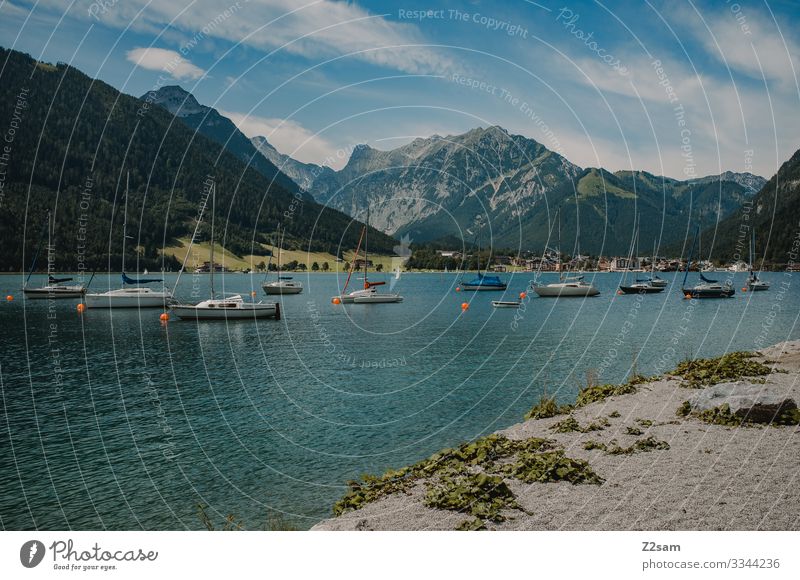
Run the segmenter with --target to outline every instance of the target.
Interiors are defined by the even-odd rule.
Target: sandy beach
[[[501,530],[800,530],[800,427],[793,425],[744,424],[740,426],[710,423],[694,413],[682,416],[676,413],[689,399],[700,396],[704,388],[689,388],[686,379],[667,374],[657,380],[637,385],[635,393],[612,396],[554,417],[528,420],[496,433],[516,442],[538,437],[549,440],[550,449],[562,450],[565,457],[584,462],[603,482],[573,484],[565,481],[527,483],[516,477],[501,475],[517,507],[505,508],[496,520],[484,518],[485,528]],[[314,530],[452,530],[474,517],[463,511],[426,507],[425,499],[438,484],[434,476],[415,478],[411,485],[315,525]],[[704,387],[711,388],[753,389],[770,398],[800,402],[800,341],[790,341],[761,350],[752,360],[768,365],[772,373]],[[570,417],[577,422],[578,431],[553,427]],[[464,467],[464,474],[478,474],[484,470],[479,464]],[[644,440],[658,445],[637,445]]]

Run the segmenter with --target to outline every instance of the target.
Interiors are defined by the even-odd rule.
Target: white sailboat
[[[332,302],[336,303],[351,304],[371,304],[398,303],[403,301],[403,297],[395,293],[381,293],[377,291],[376,287],[386,284],[383,282],[370,282],[368,279],[368,239],[369,209],[367,209],[367,220],[365,225],[363,226],[362,231],[345,285],[342,294],[333,298]],[[363,239],[365,248],[364,267],[364,282],[363,289],[356,290],[349,293],[344,292],[347,288],[358,256],[362,239]]]
[[[293,295],[301,293],[303,289],[303,284],[289,276],[282,276],[280,270],[281,263],[282,243],[279,243],[278,250],[278,273],[277,280],[269,282],[262,283],[262,288],[267,295]],[[270,256],[270,260],[267,269],[267,277],[269,272],[269,264],[271,264],[272,256]]]
[[[561,234],[560,215],[559,213],[558,236],[558,250],[559,282],[544,284],[539,283],[537,279],[531,281],[531,288],[541,297],[586,297],[595,296],[600,294],[599,290],[592,284],[585,282],[583,275],[571,276],[565,276],[561,267]]]
[[[210,298],[197,304],[170,304],[170,310],[179,318],[187,320],[223,320],[273,318],[280,319],[280,308],[277,303],[245,302],[241,295],[237,294],[221,298],[215,298],[214,279],[215,268],[212,266],[210,273]],[[215,209],[215,185],[212,183],[211,190],[212,203],[211,218],[211,236],[210,263],[214,264],[214,231]]]
[[[770,287],[770,283],[760,279],[754,267],[755,241],[755,232],[753,229],[750,247],[750,254],[749,259],[751,267],[747,282],[747,288],[751,291],[767,291]]]
[[[86,293],[84,299],[87,308],[154,308],[159,307],[164,308],[172,298],[171,292],[165,288],[157,290],[143,285],[160,282],[164,279],[131,278],[125,272],[125,249],[127,237],[127,211],[129,184],[129,174],[126,180],[126,187],[123,223],[122,266],[122,287],[104,292],[92,293]]]

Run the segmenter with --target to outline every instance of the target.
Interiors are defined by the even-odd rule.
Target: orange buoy
[[[620,288],[617,292],[618,295],[623,295],[624,293]]]
[[[684,296],[685,299],[691,299],[692,297],[693,296],[689,293],[686,293]]]
[[[257,294],[256,291],[251,291],[250,296],[251,294],[251,297],[255,298]]]
[[[169,321],[169,315],[166,311],[159,316],[160,321],[165,322]]]
[[[458,285],[455,289],[456,292],[460,292],[461,290],[461,289]]]
[[[6,298],[6,300],[10,302],[14,300],[14,299],[13,295],[7,295]]]
[[[339,297],[335,297],[332,299],[332,303],[336,305],[337,305],[341,304],[341,300]]]
[[[462,311],[465,311],[469,309],[469,304],[466,302],[465,302],[461,304]]]
[[[519,296],[520,299],[525,299],[527,296],[526,291],[525,293],[524,291],[520,293]]]
[[[748,292],[747,287],[742,287],[742,292],[747,292],[747,290]]]
[[[84,303],[83,304],[82,302],[77,304],[76,309],[79,314],[82,314],[85,310],[86,307]]]

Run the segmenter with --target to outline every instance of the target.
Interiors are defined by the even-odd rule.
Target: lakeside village
[[[498,273],[507,272],[629,272],[644,271],[673,272],[684,271],[687,260],[678,258],[643,256],[618,256],[562,255],[560,261],[557,251],[550,250],[541,255],[530,252],[523,252],[518,255],[501,254],[493,255],[488,252],[466,253],[455,250],[430,250],[426,248],[414,251],[402,266],[402,270],[408,272],[466,271],[480,269]],[[787,265],[751,264],[743,260],[724,262],[708,260],[693,260],[689,271],[710,271],[747,272],[753,269],[764,271],[800,271],[800,264],[791,263]],[[311,272],[348,271],[351,265],[349,261],[340,257],[329,261],[313,262],[310,266],[295,259],[279,265],[275,263],[258,263],[252,271],[256,272],[275,271]],[[396,267],[398,259],[388,256],[378,256],[369,259],[357,258],[352,265],[354,272],[366,267],[381,272],[389,267],[383,263],[391,260]],[[194,269],[196,273],[208,273],[212,266],[207,260]],[[233,271],[221,264],[214,262],[214,269],[218,272]]]

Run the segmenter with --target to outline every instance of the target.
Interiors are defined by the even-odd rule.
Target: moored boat
[[[519,308],[521,305],[521,301],[492,301],[492,306],[496,308]]]
[[[502,281],[499,276],[493,275],[486,275],[479,272],[475,278],[469,281],[461,281],[461,289],[465,291],[503,291],[507,289],[507,284]]]

